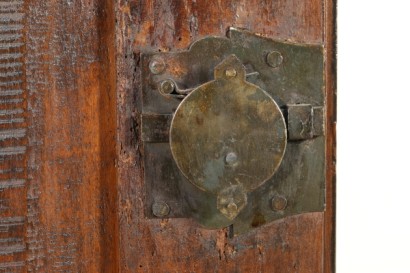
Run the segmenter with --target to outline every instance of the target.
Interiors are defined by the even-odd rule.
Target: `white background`
[[[410,268],[410,41],[410,1],[390,0],[339,0],[338,9],[338,87],[337,194],[337,273],[410,273]]]

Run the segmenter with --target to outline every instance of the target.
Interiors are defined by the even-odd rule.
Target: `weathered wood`
[[[227,230],[213,231],[203,230],[190,221],[181,219],[159,220],[144,219],[143,206],[145,200],[142,162],[143,156],[141,139],[135,139],[139,134],[137,106],[140,102],[139,53],[145,49],[163,51],[186,49],[192,41],[207,35],[224,36],[228,26],[241,27],[283,40],[327,45],[332,42],[333,37],[324,34],[333,32],[332,23],[327,23],[323,20],[333,20],[331,10],[334,2],[317,0],[313,1],[264,1],[120,1],[117,10],[117,49],[119,53],[117,61],[118,81],[117,81],[119,128],[119,195],[121,272],[299,272],[331,272],[333,261],[323,262],[323,258],[330,259],[333,255],[324,253],[324,244],[330,245],[325,249],[331,252],[332,242],[333,210],[329,210],[329,214],[315,213],[292,217],[263,227],[252,233],[233,239],[228,239]],[[328,144],[328,158],[333,158],[333,133],[333,123],[329,123],[327,128]],[[328,100],[333,100],[333,82],[327,83]],[[333,165],[328,165],[328,178],[333,178]],[[328,197],[332,203],[333,187],[329,187]],[[328,63],[327,73],[331,72],[332,63]]]
[[[114,271],[117,266],[116,246],[117,230],[115,194],[116,190],[115,151],[115,84],[113,16],[113,8],[109,1],[30,1],[27,5],[27,26],[26,30],[27,48],[27,88],[31,110],[30,114],[31,134],[29,169],[30,182],[28,198],[29,202],[28,227],[28,269],[37,272],[91,272]]]
[[[0,0],[0,272],[190,272],[285,272],[314,273],[334,271],[334,139],[335,106],[334,13],[334,0],[150,0],[88,1]],[[140,103],[140,72],[139,53],[144,49],[165,51],[186,49],[191,42],[207,35],[224,36],[229,26],[243,28],[282,40],[326,45],[327,52],[326,72],[327,112],[327,209],[325,213],[312,213],[286,218],[235,238],[228,238],[228,230],[204,230],[190,219],[150,220],[144,217],[143,151],[141,147],[139,116],[136,106]]]
[[[325,27],[324,28],[324,43],[326,47],[326,59],[325,70],[327,115],[326,118],[326,200],[326,210],[324,214],[324,243],[323,252],[324,272],[335,272],[335,244],[336,232],[335,228],[336,202],[336,116],[336,30],[336,0],[325,1],[324,10]]]
[[[118,234],[116,212],[115,128],[116,124],[114,28],[114,9],[112,1],[43,1],[1,0],[0,5],[0,68],[1,95],[0,140],[1,144],[0,155],[1,165],[0,200],[0,271],[11,272],[116,272],[118,267],[117,244]],[[7,71],[7,78],[1,78],[2,71]]]
[[[27,147],[28,142],[27,131],[28,127],[27,118],[27,93],[25,89],[24,56],[24,6],[22,1],[0,1],[0,272],[21,272],[25,267],[26,262],[25,243],[25,238],[27,203],[26,197],[28,180],[27,171]]]

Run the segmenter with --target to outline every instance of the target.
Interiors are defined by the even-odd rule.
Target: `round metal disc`
[[[228,79],[235,76],[227,73],[227,77],[214,80],[197,88],[181,102],[173,118],[170,131],[170,145],[173,156],[179,168],[191,183],[203,190],[216,193],[232,185],[239,185],[247,192],[257,188],[272,176],[280,164],[283,157],[286,145],[286,128],[283,116],[275,101],[262,89],[241,79]]]

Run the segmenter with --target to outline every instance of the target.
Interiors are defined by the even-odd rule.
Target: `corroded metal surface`
[[[311,213],[284,218],[232,239],[226,236],[229,229],[209,231],[202,228],[190,219],[144,219],[141,215],[145,207],[150,208],[145,216],[150,218],[151,202],[145,188],[153,179],[146,180],[144,173],[155,169],[161,156],[165,156],[164,162],[171,166],[175,164],[170,154],[168,163],[165,155],[169,152],[169,143],[142,143],[131,128],[141,129],[141,124],[130,120],[134,110],[138,111],[135,121],[139,121],[142,113],[142,91],[146,86],[140,74],[146,65],[140,57],[140,52],[169,52],[175,54],[187,50],[190,43],[208,35],[224,36],[228,27],[233,25],[251,30],[279,40],[310,44],[322,44],[326,46],[326,78],[331,79],[334,74],[333,25],[334,17],[331,12],[335,5],[333,1],[311,0],[228,0],[178,1],[129,0],[115,2],[118,16],[115,57],[118,69],[118,145],[119,149],[118,170],[118,213],[120,217],[120,246],[119,259],[123,273],[172,272],[280,272],[316,273],[333,272],[326,266],[334,253],[331,241],[327,235],[331,229],[324,228],[334,213],[330,212],[332,200],[332,175],[327,175],[328,195],[326,212]],[[334,80],[326,80],[327,96],[326,115],[327,155],[327,173],[331,174],[334,167],[332,156],[332,134],[334,89]],[[166,174],[155,176],[164,179],[157,181],[158,190],[168,190],[168,186],[180,173],[175,165],[175,173],[169,167]],[[155,157],[145,163],[146,145],[157,146]],[[307,149],[298,156],[309,155],[310,139],[307,146],[297,148]],[[176,194],[173,200],[180,202],[187,197]],[[289,199],[286,211],[296,205]],[[274,188],[278,186],[273,180],[265,182]],[[298,145],[296,141],[288,143],[287,149]],[[264,211],[268,223],[272,212]],[[192,88],[206,81],[196,84],[180,88]],[[310,182],[308,187],[314,188],[318,184]],[[276,181],[284,176],[276,173]],[[169,203],[172,213],[176,205]],[[296,176],[291,170],[288,176]],[[144,73],[144,78],[151,76]],[[233,231],[238,230],[234,224]],[[80,10],[83,5],[77,5]]]
[[[170,214],[166,217],[192,217],[202,226],[208,228],[218,228],[232,225],[233,234],[239,234],[277,219],[306,212],[324,211],[325,176],[323,121],[324,94],[323,85],[323,47],[316,45],[304,45],[277,41],[237,29],[230,29],[228,38],[216,37],[206,37],[194,43],[188,51],[160,53],[150,52],[141,54],[142,78],[142,134],[144,141],[146,201],[146,216],[153,217],[151,206],[156,202],[166,202],[170,207]],[[227,83],[235,85],[236,79],[241,79],[250,89],[264,91],[277,105],[277,109],[260,107],[272,117],[284,116],[286,124],[281,132],[274,123],[264,122],[264,130],[259,130],[256,122],[249,122],[246,134],[241,135],[241,122],[258,113],[256,105],[251,112],[239,105],[248,105],[251,100],[233,94],[247,94],[238,92],[239,88],[226,88]],[[231,55],[237,56],[239,68],[232,69],[225,66],[214,74],[216,66]],[[291,136],[286,143],[286,151],[281,155],[272,151],[284,149],[274,132]],[[286,205],[279,209],[277,205],[277,195],[286,200]],[[174,122],[170,131],[169,118],[175,113]],[[235,142],[239,135],[245,139],[241,145]],[[226,92],[217,92],[216,84]],[[171,143],[165,143],[170,133]],[[216,116],[214,109],[223,114]],[[181,131],[173,135],[176,128]],[[222,121],[221,117],[232,122]],[[247,164],[241,165],[244,159]],[[255,138],[253,134],[261,134]],[[149,133],[151,127],[155,130]]]
[[[279,166],[285,151],[286,141],[286,125],[279,107],[267,93],[258,87],[245,81],[245,69],[236,56],[232,55],[215,68],[215,80],[201,86],[194,90],[179,106],[174,116],[171,126],[170,143],[172,153],[179,168],[189,181],[201,189],[215,194],[233,185],[239,185],[246,192],[254,190],[271,177]]]
[[[332,272],[334,249],[335,94],[335,42],[334,24],[335,0],[219,0],[188,1],[170,0],[88,1],[0,0],[1,19],[1,73],[2,107],[0,113],[2,136],[9,136],[10,130],[19,129],[12,137],[2,137],[0,208],[1,243],[0,272],[119,272],[123,273],[208,272],[281,272],[315,273]],[[223,36],[230,25],[247,28],[277,39],[306,43],[326,44],[326,98],[327,188],[326,213],[310,213],[286,218],[235,238],[228,238],[229,229],[206,231],[188,219],[144,219],[143,208],[148,207],[147,218],[153,217],[151,196],[166,201],[170,208],[167,218],[192,216],[195,203],[204,199],[203,194],[195,195],[195,188],[179,171],[169,150],[167,117],[156,116],[149,121],[157,130],[141,139],[142,88],[147,88],[138,76],[147,65],[139,58],[141,50],[176,53],[187,50],[189,43],[208,35]],[[313,209],[296,200],[288,188],[295,189],[296,181],[307,196],[311,195],[307,189],[316,189],[319,183],[312,176],[306,181],[298,180],[297,171],[282,171],[288,157],[296,156],[304,158],[294,164],[302,164],[314,157],[310,150],[318,139],[289,142],[282,167],[263,185],[284,194],[290,202],[282,214],[258,209],[267,201],[254,202],[255,191],[248,195],[248,203],[255,218],[254,225],[298,213],[293,208]],[[193,85],[180,86],[189,91],[208,80],[202,79]],[[204,212],[206,205],[199,208],[206,220],[211,219]],[[233,231],[239,231],[240,224],[234,222]],[[280,187],[286,173],[290,178]],[[287,57],[278,70],[286,67]],[[253,83],[259,77],[251,73]],[[146,111],[143,118],[155,113]],[[321,164],[315,160],[310,160],[311,164]],[[211,195],[206,197],[215,202]],[[187,187],[191,195],[185,193]]]
[[[231,28],[228,34],[229,38],[221,37],[206,37],[195,42],[191,45],[188,51],[162,53],[154,52],[146,52],[141,55],[143,74],[141,79],[143,84],[142,95],[142,110],[144,114],[153,113],[164,114],[173,113],[181,101],[181,97],[178,92],[171,94],[164,94],[160,92],[161,83],[165,80],[172,80],[180,90],[189,90],[207,82],[214,80],[214,68],[231,54],[235,54],[246,68],[246,73],[253,76],[246,79],[255,84],[272,96],[279,106],[284,108],[286,104],[310,104],[314,106],[323,106],[324,99],[323,92],[323,46],[298,44],[274,40],[245,31]],[[154,69],[152,73],[153,64],[157,65]]]
[[[289,140],[301,140],[310,139],[322,135],[324,130],[323,127],[323,107],[314,107],[309,104],[299,104],[295,105],[287,105],[287,114],[288,120],[287,124],[288,128],[288,136]]]

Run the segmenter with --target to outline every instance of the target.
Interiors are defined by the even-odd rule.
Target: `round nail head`
[[[235,69],[231,68],[230,68],[225,71],[225,75],[230,78],[235,77],[237,75],[237,71]]]
[[[227,206],[227,210],[231,213],[236,213],[238,209],[237,205],[233,202],[229,203]]]
[[[237,154],[233,152],[230,152],[226,155],[225,160],[226,164],[231,165],[235,164],[236,163],[238,159]]]
[[[170,212],[170,207],[165,202],[161,201],[157,202],[155,202],[152,206],[152,213],[157,217],[163,217],[167,216]]]
[[[149,70],[150,68],[151,73],[155,74],[159,74],[163,72],[164,71],[166,66],[164,61],[163,60],[158,58],[159,59],[154,59],[150,61],[149,66]]]
[[[272,51],[267,54],[266,60],[267,64],[273,68],[277,68],[278,67],[282,64],[283,60],[283,57],[280,52],[276,51]]]
[[[287,204],[287,201],[285,197],[281,196],[275,196],[274,198],[273,196],[271,203],[271,207],[273,211],[282,211],[286,208]]]
[[[170,94],[175,90],[175,86],[173,82],[170,80],[166,80],[162,82],[161,81],[160,88],[160,92],[164,94]]]

